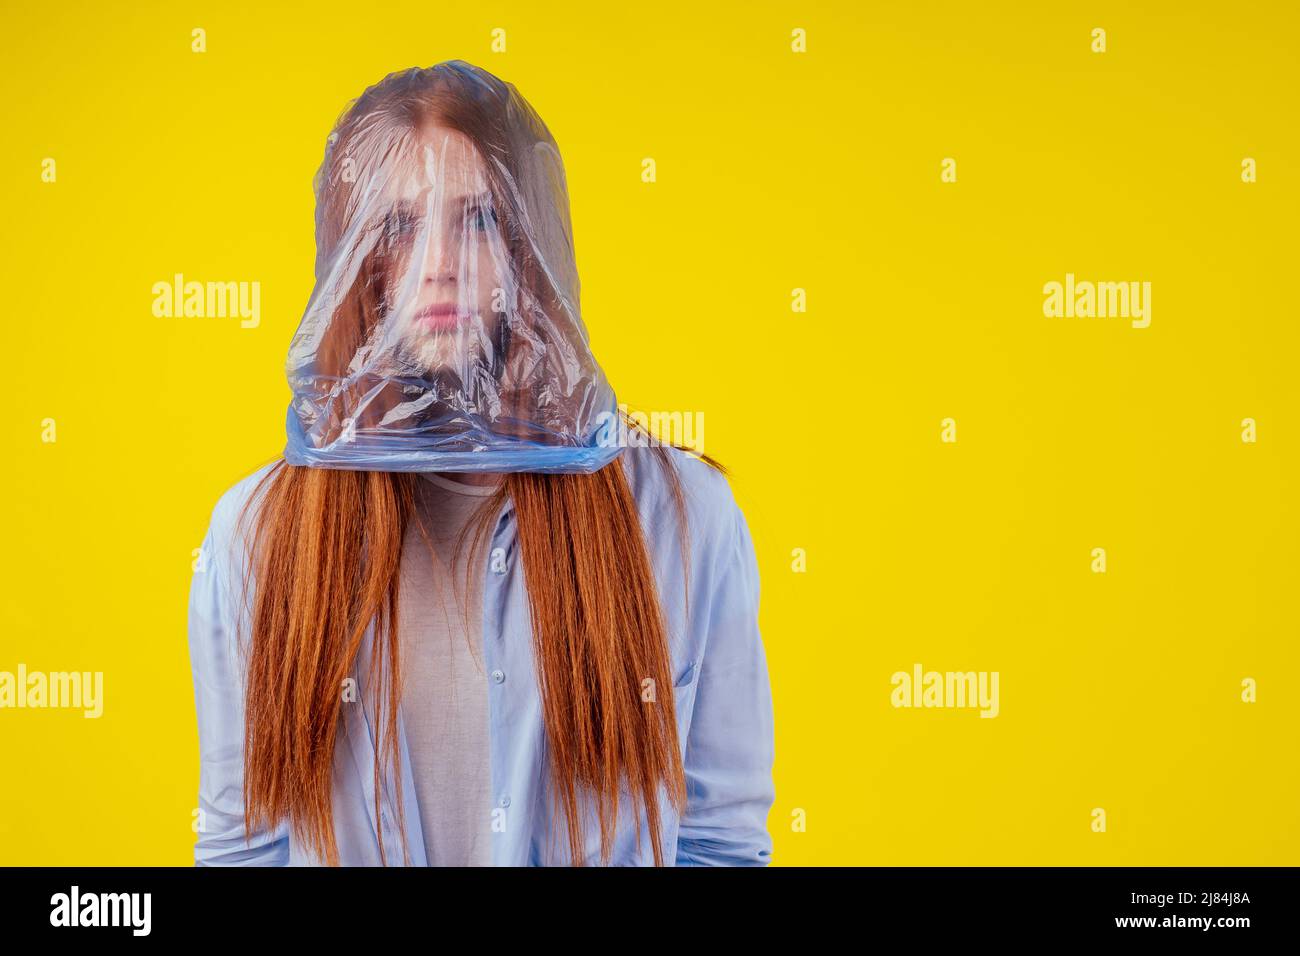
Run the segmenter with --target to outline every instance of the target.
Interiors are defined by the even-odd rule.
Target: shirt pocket
[[[673,684],[674,712],[679,737],[684,748],[686,737],[691,726],[701,658],[697,656],[679,665]]]
[[[673,685],[674,689],[686,687],[694,682],[696,678],[698,670],[699,658],[694,658],[684,663],[680,668],[674,679]]]

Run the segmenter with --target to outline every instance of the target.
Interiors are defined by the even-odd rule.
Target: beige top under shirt
[[[468,484],[449,475],[422,472],[420,512],[433,547],[432,553],[414,519],[409,524],[403,546],[398,620],[403,672],[402,716],[405,725],[427,856],[430,866],[491,866],[491,800],[487,677],[482,661],[482,573],[472,573],[466,590],[466,570],[473,538],[468,536],[460,553],[453,555],[459,533],[496,487]],[[486,549],[481,549],[481,565],[486,559]]]

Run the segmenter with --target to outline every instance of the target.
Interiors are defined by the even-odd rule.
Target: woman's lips
[[[454,303],[430,305],[415,314],[415,322],[422,327],[431,330],[444,330],[453,328],[461,322],[470,319],[470,314]]]

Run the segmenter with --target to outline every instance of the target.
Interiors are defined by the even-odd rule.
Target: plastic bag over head
[[[348,107],[331,135],[315,182],[317,251],[314,290],[289,349],[286,370],[292,392],[285,459],[293,465],[378,471],[593,472],[619,453],[607,436],[617,410],[615,395],[590,350],[581,315],[565,173],[556,144],[540,118],[511,85],[461,60],[391,74]]]

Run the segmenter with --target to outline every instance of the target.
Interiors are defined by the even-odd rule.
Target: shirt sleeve
[[[687,806],[680,822],[676,859],[678,866],[764,866],[770,862],[772,842],[765,823],[775,796],[773,779],[774,735],[772,703],[765,653],[758,626],[759,574],[753,545],[744,515],[736,506],[731,546],[724,548],[711,585],[709,632],[702,661],[685,755]]]
[[[201,548],[199,569],[193,573],[188,606],[188,637],[195,696],[200,749],[199,830],[194,850],[195,866],[283,866],[288,864],[288,825],[278,826],[274,832],[254,832],[245,840],[243,786],[243,683],[234,625],[234,599],[229,561],[231,551],[220,517],[222,510],[219,502]]]

